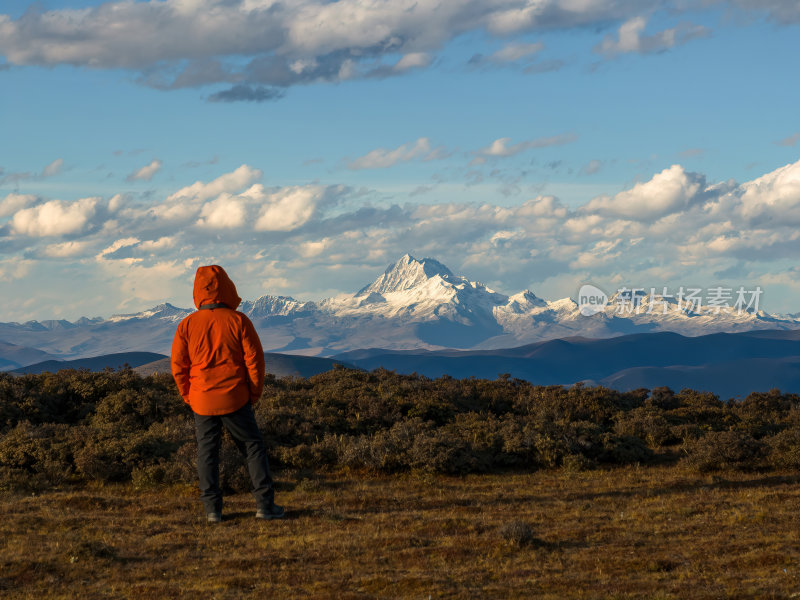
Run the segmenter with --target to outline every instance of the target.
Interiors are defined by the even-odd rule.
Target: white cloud
[[[27,194],[9,193],[0,203],[0,218],[9,216],[21,209],[33,204],[37,200],[36,196]]]
[[[114,253],[122,248],[138,245],[140,241],[137,237],[129,237],[116,240],[110,245],[102,250],[97,256],[98,259],[102,259]]]
[[[180,296],[186,298],[185,306],[191,302],[191,283],[186,281],[186,275],[192,271],[195,263],[195,259],[177,260],[166,260],[148,264],[139,259],[107,260],[99,256],[97,264],[114,283],[117,287],[117,296],[123,298],[116,310],[121,311],[127,308],[138,311],[164,301],[165,298]]]
[[[23,279],[29,275],[36,261],[25,259],[13,258],[0,260],[0,280],[7,282]]]
[[[2,241],[7,253],[20,252],[60,268],[66,258],[82,269],[102,269],[102,280],[114,282],[109,297],[129,292],[133,309],[140,310],[151,300],[161,302],[190,283],[189,268],[199,262],[215,262],[251,273],[266,273],[264,264],[281,265],[281,271],[265,275],[285,293],[301,297],[332,290],[353,291],[404,252],[437,257],[454,270],[491,284],[501,291],[513,292],[536,285],[536,292],[548,298],[548,287],[586,277],[610,285],[686,285],[687,281],[718,283],[738,263],[757,273],[779,272],[795,262],[800,243],[800,160],[745,183],[726,182],[707,185],[704,177],[675,164],[625,191],[569,206],[553,196],[540,196],[510,205],[453,201],[439,204],[373,205],[375,195],[363,197],[341,186],[309,185],[273,189],[255,183],[243,191],[223,192],[202,201],[183,198],[159,207],[194,207],[190,218],[182,222],[153,218],[153,208],[130,201],[100,227],[94,226],[104,214],[101,201],[94,216],[85,220],[66,218],[64,228],[55,231],[44,207],[54,214],[67,214],[72,204],[30,198],[26,202],[42,202],[17,210]],[[256,279],[241,293],[248,298],[263,292],[263,280]],[[21,234],[57,235],[59,231],[70,231],[68,239],[35,238],[14,239]],[[7,274],[13,263],[4,261],[0,267]],[[74,260],[94,255],[95,262]],[[163,289],[146,279],[153,275]]]
[[[368,153],[349,162],[346,166],[352,170],[385,168],[390,167],[402,162],[407,162],[417,158],[425,160],[431,160],[443,157],[446,153],[442,147],[432,149],[429,138],[418,138],[414,143],[406,143],[394,149],[381,148],[373,150]]]
[[[742,192],[740,202],[742,216],[750,223],[761,224],[768,222],[772,224],[800,224],[800,161],[784,166],[774,171],[741,186]]]
[[[150,181],[157,172],[161,170],[163,164],[161,160],[155,158],[153,161],[128,175],[126,180],[130,182],[137,181]]]
[[[238,167],[235,171],[223,175],[208,183],[198,181],[189,186],[182,188],[168,197],[166,202],[171,202],[182,199],[203,201],[224,193],[233,193],[246,187],[262,177],[262,172],[245,164]]]
[[[628,219],[647,221],[662,217],[668,214],[687,209],[704,189],[705,181],[703,177],[692,173],[686,173],[680,165],[673,165],[646,182],[637,184],[630,190],[624,191],[612,197],[602,196],[593,199],[584,207],[587,212]]]
[[[49,177],[54,176],[60,173],[63,167],[64,161],[62,158],[58,158],[46,166],[41,173],[41,177]]]
[[[100,198],[85,198],[71,203],[63,202],[59,200],[52,200],[40,205],[20,210],[13,217],[11,222],[14,233],[35,237],[63,235],[77,233],[84,230],[96,213]]]
[[[109,201],[108,205],[108,209],[110,213],[114,213],[118,211],[123,208],[128,198],[123,194],[115,194]]]
[[[411,69],[428,67],[431,64],[432,60],[431,56],[427,53],[421,52],[414,52],[403,55],[394,66],[393,69],[398,72],[406,71]]]
[[[242,199],[227,193],[223,193],[216,199],[205,204],[201,211],[201,217],[197,224],[202,227],[224,229],[228,229],[242,227],[245,223],[247,215],[244,203]]]
[[[607,57],[613,57],[619,54],[630,53],[648,54],[663,51],[697,38],[710,36],[710,32],[707,28],[689,23],[684,23],[674,28],[667,29],[652,35],[643,35],[644,30],[647,24],[647,18],[639,16],[628,20],[619,27],[616,40],[613,36],[607,36],[595,48],[596,52]]]
[[[511,138],[507,137],[497,139],[488,146],[478,150],[478,154],[484,157],[510,157],[532,148],[540,148],[568,144],[577,140],[577,134],[569,133],[546,137],[523,141],[510,145]],[[477,164],[481,164],[479,159]]]
[[[370,0],[295,0],[288,2],[249,0],[165,0],[157,2],[113,1],[78,9],[29,11],[17,19],[0,14],[0,53],[10,65],[70,65],[100,69],[126,69],[140,71],[140,83],[164,89],[224,83],[247,91],[258,85],[280,88],[317,81],[339,81],[353,78],[401,74],[412,68],[425,68],[432,63],[432,53],[463,33],[487,31],[503,39],[532,30],[569,29],[578,26],[612,24],[660,3],[650,0],[642,4],[641,0],[519,0],[396,0],[389,2]],[[514,60],[536,52],[536,45],[512,42],[496,54],[495,60]],[[258,90],[265,99],[278,97],[267,88]],[[252,94],[234,94],[231,99],[254,99]],[[676,31],[676,38],[692,33]]]
[[[49,245],[45,247],[42,253],[43,256],[53,258],[72,258],[87,255],[92,243],[86,241],[78,240],[76,241],[68,241]]]
[[[260,231],[290,231],[303,225],[311,218],[315,211],[318,203],[322,200],[326,189],[322,186],[311,185],[307,186],[287,187],[276,193],[265,197],[265,203],[255,224],[255,230]]]
[[[488,146],[478,151],[485,156],[498,157],[505,157],[512,156],[528,148],[526,142],[521,142],[510,146],[508,145],[512,138],[505,137],[494,140],[489,146]]]
[[[165,236],[155,240],[148,240],[140,243],[139,246],[142,250],[153,252],[159,252],[168,249],[174,248],[176,244],[176,240],[175,236]]]
[[[536,43],[513,43],[506,46],[490,55],[489,60],[500,62],[514,62],[537,53],[541,51],[544,47],[544,43],[538,42]]]

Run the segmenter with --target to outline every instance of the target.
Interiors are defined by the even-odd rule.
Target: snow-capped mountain
[[[606,338],[634,332],[671,331],[688,335],[767,329],[794,329],[800,327],[800,318],[687,304],[668,296],[639,294],[634,303],[616,293],[598,313],[586,317],[571,297],[548,302],[527,289],[509,297],[480,283],[455,274],[443,264],[431,258],[417,259],[407,253],[369,284],[354,293],[340,295],[315,302],[305,302],[290,297],[266,295],[252,301],[243,301],[238,309],[252,318],[266,351],[327,356],[359,348],[412,349],[484,349],[507,348],[543,340],[575,336]],[[23,356],[21,348],[35,349],[64,359],[133,351],[150,351],[168,354],[177,323],[193,311],[165,303],[135,314],[115,315],[107,319],[81,319],[75,322],[57,321],[0,324],[0,341],[15,345],[16,356]]]

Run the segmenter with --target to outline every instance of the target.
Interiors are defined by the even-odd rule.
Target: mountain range
[[[664,386],[677,390],[685,388],[712,392],[723,398],[741,398],[754,391],[766,392],[775,387],[785,392],[800,393],[800,330],[777,330],[773,329],[732,333],[717,333],[690,337],[671,332],[639,333],[601,339],[575,337],[550,340],[513,348],[491,350],[389,351],[381,349],[365,349],[342,353],[334,358],[368,370],[381,367],[408,374],[415,373],[433,378],[448,375],[458,378],[471,377],[494,379],[504,374],[540,385],[569,385],[581,381],[588,385],[601,385],[623,391]]]
[[[711,307],[682,305],[674,298],[642,294],[628,301],[628,310],[619,311],[625,304],[617,293],[598,313],[587,317],[573,298],[546,301],[527,289],[509,296],[455,273],[433,258],[417,259],[407,253],[361,290],[317,301],[303,301],[285,296],[266,295],[252,301],[243,301],[239,309],[250,317],[258,331],[266,352],[328,357],[371,347],[392,351],[448,351],[452,349],[480,351],[517,347],[564,338],[608,338],[637,333],[672,332],[688,336],[757,330],[792,330],[800,327],[800,320],[794,315],[773,315],[760,311],[738,311]],[[65,360],[131,352],[153,352],[168,355],[178,322],[193,311],[165,303],[141,312],[94,319],[32,321],[24,323],[0,323],[0,370],[10,370],[48,360]],[[660,310],[643,310],[654,302]]]
[[[668,332],[632,334],[603,339],[575,337],[541,342],[514,348],[487,350],[420,350],[398,351],[379,349],[354,350],[329,358],[273,353],[266,353],[266,371],[275,375],[308,377],[330,370],[337,364],[350,368],[370,370],[381,367],[408,374],[415,373],[433,378],[447,375],[458,378],[473,377],[492,379],[505,374],[540,385],[568,385],[578,382],[621,390],[667,386],[677,391],[684,388],[713,392],[723,398],[741,398],[751,392],[766,392],[774,388],[787,392],[800,392],[800,330],[764,330],[728,334],[720,333],[691,337]],[[153,353],[133,352],[65,361],[46,361],[15,369],[14,374],[50,372],[68,368],[98,370],[129,365],[141,375],[170,371],[169,357]]]

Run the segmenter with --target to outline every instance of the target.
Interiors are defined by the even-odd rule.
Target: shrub
[[[774,465],[780,468],[788,468],[795,469],[800,468],[800,428],[794,427],[785,430],[768,439],[767,444],[769,448],[769,462]]]
[[[677,441],[668,421],[660,409],[649,406],[642,406],[626,412],[619,412],[614,429],[617,434],[625,436],[632,436],[642,439],[653,449]]]
[[[457,474],[507,468],[544,468],[587,469],[599,463],[618,464],[649,461],[654,448],[682,441],[688,464],[701,470],[760,466],[769,448],[769,464],[783,468],[799,464],[800,397],[776,391],[749,395],[742,403],[723,403],[715,395],[686,390],[676,394],[667,388],[621,393],[601,387],[538,386],[502,375],[498,380],[439,378],[403,375],[381,369],[371,372],[337,369],[309,378],[266,378],[263,398],[255,410],[273,464],[304,470],[348,467],[386,474],[410,469]],[[5,489],[34,489],[71,482],[133,480],[139,487],[196,480],[196,448],[190,411],[177,394],[170,374],[141,377],[127,369],[97,373],[73,371],[16,377],[0,373],[0,485]],[[221,485],[241,492],[250,489],[244,458],[226,435],[221,453]]]
[[[125,452],[124,445],[120,440],[96,439],[91,439],[76,451],[74,460],[78,473],[87,479],[110,482],[127,480],[132,470],[132,465],[124,460]]]
[[[707,430],[724,431],[736,426],[739,420],[736,414],[715,395],[708,392],[699,392],[688,389],[684,389],[673,399],[680,403],[677,407],[666,411],[666,417],[675,424],[690,423]]]
[[[748,434],[737,431],[721,431],[717,432],[710,432],[700,438],[686,442],[684,449],[686,453],[684,461],[690,468],[702,472],[727,469],[751,469],[759,466],[764,453],[764,445]]]
[[[529,545],[536,541],[533,533],[533,529],[527,522],[516,520],[508,523],[499,529],[499,534],[502,539],[509,544],[516,546],[522,546]]]
[[[607,433],[602,436],[603,451],[599,457],[599,461],[614,464],[622,464],[645,463],[653,459],[654,453],[641,438],[635,436],[623,435],[618,435]]]
[[[680,398],[676,398],[673,390],[668,387],[656,387],[651,390],[650,394],[645,403],[646,406],[663,410],[671,410],[679,407],[681,402]]]
[[[603,428],[593,423],[584,421],[577,422],[541,423],[529,422],[526,427],[527,431],[532,432],[537,462],[540,466],[551,468],[560,466],[565,457],[572,455],[581,455],[591,460],[603,453],[603,445],[601,437],[603,433]]]
[[[0,466],[10,469],[9,475],[26,473],[30,477],[36,476],[38,488],[43,484],[58,485],[73,478],[74,473],[73,462],[73,454],[84,431],[80,428],[74,428],[64,424],[51,424],[33,425],[27,421],[18,424],[0,439]]]
[[[497,416],[491,413],[483,414],[470,412],[457,415],[450,429],[457,437],[468,444],[480,470],[513,466],[535,465],[535,451],[532,437],[526,433],[522,422],[511,415]]]
[[[781,394],[779,390],[774,389],[766,393],[751,393],[742,402],[731,402],[731,408],[740,420],[737,429],[748,432],[757,439],[770,435],[773,435],[782,429],[783,425],[792,412],[800,406],[800,397],[793,394]]]
[[[451,474],[462,474],[477,471],[479,462],[466,442],[440,429],[421,434],[415,437],[408,453],[409,467],[429,472]]]

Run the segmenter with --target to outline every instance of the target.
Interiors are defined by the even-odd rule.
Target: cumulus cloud
[[[214,200],[204,204],[201,210],[201,216],[197,224],[202,227],[228,229],[241,227],[245,222],[247,216],[244,203],[242,199],[227,193],[224,193]]]
[[[263,195],[264,203],[255,225],[256,231],[290,231],[304,225],[312,216],[325,197],[327,190],[324,186],[311,185],[307,186],[298,186],[285,188],[274,194]]]
[[[139,181],[150,181],[155,174],[161,170],[163,164],[161,160],[155,158],[153,161],[128,175],[126,180],[130,182]]]
[[[183,188],[167,197],[168,202],[181,199],[204,200],[225,193],[230,193],[238,191],[248,186],[262,177],[262,172],[247,165],[242,165],[234,171],[223,175],[208,183],[198,181],[191,185]]]
[[[771,227],[781,224],[785,225],[789,224],[796,225],[800,224],[800,161],[784,166],[774,171],[741,186],[740,213],[750,225],[767,225]]]
[[[0,203],[0,218],[6,217],[14,214],[19,210],[37,202],[37,196],[26,194],[10,193]]]
[[[486,31],[502,40],[529,32],[616,23],[642,11],[663,6],[659,0],[601,0],[593,3],[582,0],[461,0],[445,2],[434,0],[401,0],[377,3],[371,0],[295,0],[287,3],[270,0],[165,0],[157,2],[134,2],[117,0],[83,8],[28,11],[18,18],[0,14],[0,53],[9,65],[70,65],[100,69],[126,69],[140,72],[138,82],[164,90],[224,83],[233,87],[210,95],[212,101],[264,101],[280,97],[276,89],[319,81],[343,81],[356,78],[397,75],[431,65],[436,51],[464,33]],[[673,37],[678,43],[701,33],[696,27],[681,27],[653,36],[637,36],[639,48],[668,45]],[[512,41],[490,57],[493,62],[516,61],[538,52],[537,44]],[[630,46],[626,39],[608,42],[609,48]]]
[[[200,261],[221,263],[251,273],[255,279],[245,298],[263,292],[264,280],[295,296],[332,290],[353,291],[406,251],[437,257],[458,272],[492,283],[502,291],[516,291],[533,284],[547,286],[536,293],[550,298],[559,285],[572,294],[579,280],[587,278],[612,285],[665,285],[704,281],[716,283],[723,277],[744,277],[738,265],[747,264],[754,273],[783,272],[800,250],[800,160],[743,183],[730,181],[708,184],[704,176],[674,165],[617,194],[588,199],[582,205],[566,204],[553,195],[536,196],[515,204],[463,202],[392,204],[341,186],[309,185],[269,188],[253,182],[253,167],[181,190],[172,202],[147,206],[139,202],[124,203],[112,214],[97,198],[75,203],[33,198],[5,200],[15,211],[2,241],[5,256],[64,264],[64,259],[87,259],[121,290],[126,290],[136,311],[144,307],[136,302],[163,301],[173,288],[188,285],[190,269]],[[152,216],[153,209],[164,206],[175,209],[190,207],[180,224]],[[153,276],[162,288],[150,284]]]
[[[662,217],[668,214],[687,209],[705,188],[705,178],[695,173],[686,173],[681,165],[674,165],[645,182],[636,184],[632,189],[621,192],[613,197],[601,196],[590,201],[584,208],[587,213],[593,213],[635,220],[647,221]]]
[[[36,206],[22,209],[15,213],[11,221],[12,228],[15,233],[34,237],[53,236],[77,233],[83,231],[95,215],[100,202],[100,198],[85,198],[71,203],[52,200]]]
[[[352,170],[384,168],[390,167],[402,162],[407,162],[417,158],[424,160],[432,160],[443,157],[446,153],[443,147],[432,148],[429,138],[420,138],[413,143],[404,144],[394,149],[379,148],[372,151],[347,163],[347,167]]]
[[[609,58],[626,53],[634,53],[645,54],[665,51],[673,47],[701,37],[708,37],[711,33],[706,27],[689,23],[684,23],[651,35],[645,35],[644,31],[647,24],[647,18],[639,16],[629,19],[619,27],[616,38],[612,36],[607,36],[595,48],[596,52]]]

